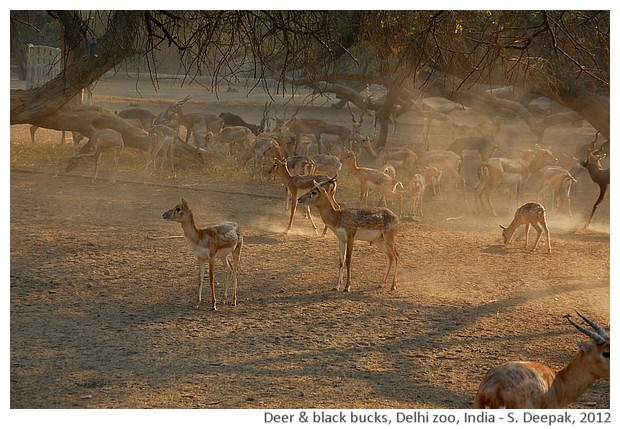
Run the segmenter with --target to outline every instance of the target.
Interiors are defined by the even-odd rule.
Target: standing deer
[[[558,371],[536,362],[524,361],[507,363],[489,370],[480,384],[475,398],[475,408],[484,408],[491,409],[504,408],[519,409],[523,408],[538,409],[546,409],[566,407],[575,401],[598,379],[610,379],[610,337],[604,329],[578,312],[577,313],[593,330],[586,329],[573,321],[570,316],[566,316],[568,321],[581,332],[589,337],[591,341],[578,343],[579,350],[567,366]]]
[[[238,224],[234,222],[226,221],[207,228],[197,228],[195,224],[193,214],[186,201],[181,198],[181,203],[162,214],[163,219],[181,223],[184,234],[198,260],[199,268],[199,284],[196,308],[198,309],[201,304],[206,262],[208,261],[208,271],[211,295],[212,310],[217,310],[214,277],[215,258],[219,258],[224,264],[227,270],[226,283],[224,296],[227,300],[227,293],[230,280],[233,284],[233,307],[237,304],[237,292],[240,258],[243,242],[243,235]],[[232,254],[232,262],[227,258]]]
[[[393,266],[394,270],[391,290],[396,290],[399,254],[396,248],[396,234],[399,221],[398,216],[388,209],[383,207],[375,208],[355,208],[341,209],[334,198],[333,193],[328,192],[322,187],[334,185],[337,178],[333,178],[319,182],[315,181],[311,190],[298,198],[299,204],[317,206],[324,224],[337,236],[339,243],[339,271],[337,284],[335,288],[338,292],[343,282],[346,268],[346,280],[344,284],[344,291],[349,292],[351,287],[351,269],[352,253],[355,240],[367,241],[376,246],[387,255],[388,261],[387,270],[382,282],[382,287],[386,285]]]
[[[544,203],[545,192],[551,191],[551,210],[559,210],[566,209],[569,216],[572,216],[571,205],[571,196],[570,196],[572,184],[578,182],[569,171],[563,167],[559,166],[545,166],[539,170],[536,174],[539,180],[539,185],[537,195],[537,200]]]
[[[474,212],[478,214],[478,208],[488,209],[495,217],[496,213],[491,203],[490,196],[502,182],[516,184],[516,203],[518,207],[523,198],[523,185],[530,175],[537,172],[541,168],[547,165],[554,164],[558,162],[549,149],[542,148],[536,144],[532,157],[529,160],[493,157],[483,162],[478,171],[479,182],[476,187],[475,192],[475,199]]]
[[[403,189],[403,183],[378,170],[370,168],[358,166],[355,153],[351,151],[347,151],[341,160],[342,164],[347,167],[351,174],[357,179],[360,184],[360,204],[367,204],[368,196],[370,190],[376,191],[379,195],[384,204],[387,204],[386,198],[389,197],[395,198],[399,203],[399,215],[402,214],[403,204],[402,193],[398,192],[397,187]]]
[[[551,253],[550,240],[550,235],[546,219],[545,209],[541,204],[534,202],[529,202],[518,208],[510,225],[506,227],[500,224],[505,245],[510,244],[517,228],[524,225],[525,229],[525,243],[524,247],[527,248],[529,231],[532,225],[537,232],[537,236],[532,251],[536,251],[543,232],[544,231],[546,235],[547,249],[547,253]]]
[[[295,136],[294,154],[299,154],[299,144],[301,141],[301,134],[311,134],[315,137],[318,147],[318,153],[323,153],[322,151],[321,134],[328,134],[338,136],[343,146],[345,141],[351,132],[351,129],[337,124],[330,124],[318,119],[303,118],[305,119],[294,116],[284,124]]]
[[[584,229],[590,226],[592,219],[597,208],[605,196],[605,195],[610,184],[610,167],[606,168],[602,168],[600,161],[605,158],[606,155],[599,152],[600,151],[592,149],[587,154],[585,159],[581,165],[586,168],[591,178],[599,187],[599,196],[594,204],[588,220],[584,227]],[[594,142],[592,142],[592,147],[594,146]]]
[[[286,229],[287,233],[292,227],[293,221],[297,206],[297,198],[300,192],[304,192],[310,189],[314,186],[314,181],[326,181],[328,177],[321,175],[294,175],[290,173],[287,161],[284,157],[283,159],[276,159],[269,174],[278,174],[291,197],[291,205],[289,221]],[[311,214],[309,206],[305,206],[306,215],[309,219],[316,234],[317,228]],[[336,190],[336,183],[334,181],[328,192],[335,194]],[[326,235],[327,229],[327,224],[324,230],[322,236]]]
[[[97,179],[99,167],[101,162],[102,156],[104,152],[112,152],[113,156],[114,174],[112,183],[116,184],[116,175],[118,168],[118,163],[120,155],[124,147],[124,142],[121,133],[115,130],[109,129],[104,129],[96,132],[81,148],[78,154],[69,159],[66,168],[66,172],[69,172],[76,168],[80,160],[87,157],[93,157],[96,159],[94,176],[92,180],[93,182]]]
[[[150,140],[149,155],[149,161],[147,164],[147,168],[152,163],[154,168],[156,168],[156,160],[159,153],[162,152],[162,158],[160,168],[162,170],[167,160],[170,164],[173,173],[175,171],[174,164],[174,153],[176,145],[180,140],[176,130],[164,124],[155,124],[149,131]]]

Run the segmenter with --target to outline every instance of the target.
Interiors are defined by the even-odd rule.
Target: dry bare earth
[[[478,383],[489,367],[511,360],[538,360],[558,369],[569,361],[583,337],[562,318],[577,309],[607,327],[610,317],[610,265],[609,196],[599,209],[592,229],[580,231],[597,191],[585,175],[575,187],[573,220],[550,214],[553,254],[524,251],[518,242],[507,249],[500,242],[499,222],[510,222],[512,214],[501,208],[499,217],[473,217],[473,199],[454,193],[425,201],[425,217],[418,222],[403,218],[398,243],[401,259],[397,292],[377,288],[386,265],[384,256],[364,242],[356,245],[353,258],[353,285],[351,293],[333,292],[338,267],[336,238],[330,232],[324,239],[314,236],[307,220],[298,214],[294,231],[286,235],[283,190],[277,182],[252,183],[250,169],[235,172],[231,161],[215,169],[213,160],[203,168],[183,159],[176,174],[142,172],[147,156],[128,148],[123,155],[117,186],[109,184],[109,161],[102,166],[103,179],[91,184],[92,162],[67,175],[63,164],[74,148],[59,145],[60,132],[38,130],[38,143],[31,145],[27,125],[11,126],[10,309],[11,321],[10,406],[17,408],[471,408]],[[237,308],[223,303],[215,313],[207,303],[195,310],[197,263],[187,243],[183,239],[151,240],[146,236],[181,235],[180,225],[163,221],[160,214],[177,203],[182,195],[190,204],[200,227],[229,219],[240,223],[246,235]],[[609,381],[599,381],[573,406],[579,408],[610,408]],[[229,110],[259,119],[261,102],[237,96]],[[355,204],[358,190],[349,175],[341,174],[338,198],[346,206]],[[112,109],[127,101],[95,91],[95,102]],[[218,295],[222,293],[223,267],[217,266]],[[315,108],[327,118],[334,118],[333,110]],[[223,110],[221,104],[211,106],[213,114]],[[437,148],[448,147],[435,137]],[[169,99],[181,99],[180,91]]]

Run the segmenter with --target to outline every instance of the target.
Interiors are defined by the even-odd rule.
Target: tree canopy
[[[50,11],[46,13],[61,27],[66,61],[59,76],[40,88],[11,91],[11,124],[32,123],[59,109],[80,91],[109,71],[131,61],[149,70],[156,88],[160,54],[172,50],[178,53],[181,75],[190,81],[200,76],[212,76],[211,90],[224,81],[244,77],[256,78],[261,82],[276,79],[280,84],[278,91],[294,91],[297,85],[310,86],[318,92],[333,91],[361,108],[375,110],[379,121],[385,121],[395,105],[415,108],[415,99],[423,95],[439,95],[465,104],[482,105],[498,101],[484,94],[483,90],[503,86],[521,88],[513,96],[514,105],[505,104],[518,113],[521,105],[534,98],[544,96],[576,112],[609,138],[610,54],[610,11],[604,11],[298,11]],[[386,87],[386,95],[380,102],[363,97],[359,90],[367,84],[378,84]],[[11,11],[11,38],[18,38],[20,26],[28,16]],[[90,56],[89,45],[94,37],[97,41],[97,57]],[[17,59],[18,43],[12,44],[12,56]]]

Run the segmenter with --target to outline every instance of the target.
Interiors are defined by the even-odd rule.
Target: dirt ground
[[[598,191],[587,174],[579,176],[573,190],[573,216],[548,213],[553,254],[523,250],[521,234],[507,249],[502,243],[499,223],[510,223],[514,209],[502,205],[505,189],[496,194],[499,216],[473,215],[473,196],[447,189],[441,197],[426,196],[423,218],[401,218],[398,244],[400,259],[398,290],[378,289],[386,258],[367,243],[357,242],[353,256],[353,286],[350,293],[333,291],[338,270],[336,237],[331,233],[322,238],[314,235],[308,220],[297,214],[293,231],[285,233],[284,191],[278,181],[252,181],[250,167],[237,170],[232,160],[216,155],[202,167],[190,159],[179,158],[176,172],[145,172],[146,155],[128,147],[122,155],[117,185],[110,184],[110,160],[104,159],[99,180],[92,182],[93,160],[66,174],[65,162],[75,149],[71,142],[60,145],[60,132],[40,129],[31,144],[27,125],[11,126],[10,223],[10,407],[16,409],[65,408],[390,408],[448,409],[471,408],[478,384],[490,367],[512,360],[536,360],[558,369],[569,362],[583,336],[563,318],[579,310],[608,329],[610,317],[610,222],[609,195],[601,205],[589,230],[581,230]],[[161,214],[178,203],[181,197],[187,200],[200,227],[231,219],[239,223],[245,234],[237,307],[222,302],[214,313],[206,302],[198,311],[193,305],[197,291],[197,262],[184,238],[161,238],[182,234],[180,224],[163,221]],[[154,94],[110,82],[95,87],[94,103],[117,111],[131,104],[153,106],[198,93],[194,87]],[[232,111],[258,123],[264,98],[231,91],[202,97],[209,112]],[[598,381],[572,406],[576,408],[610,408],[610,381]],[[553,130],[545,137],[563,144],[557,151],[569,152],[592,137],[588,127]],[[344,170],[340,176],[337,198],[344,207],[357,205],[357,184]],[[308,111],[347,125],[350,114],[318,105]],[[439,127],[431,132],[432,149],[443,149],[449,144]],[[401,145],[419,126],[404,123],[393,142]],[[218,297],[223,294],[224,269],[217,265]]]

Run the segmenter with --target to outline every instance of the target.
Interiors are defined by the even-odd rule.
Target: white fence
[[[26,89],[32,89],[40,86],[57,76],[61,70],[61,49],[47,46],[35,45],[29,44],[27,51],[27,64]]]

